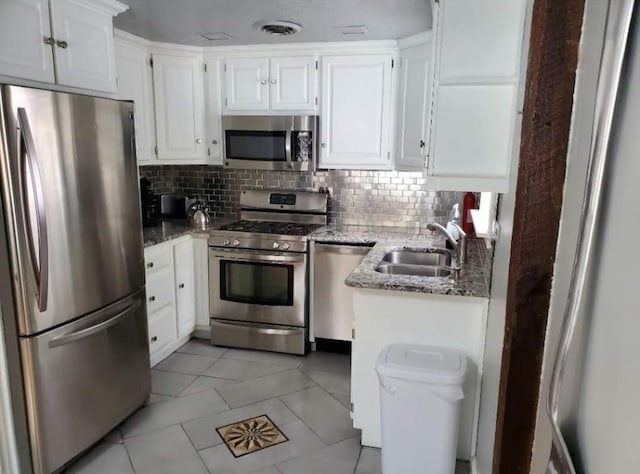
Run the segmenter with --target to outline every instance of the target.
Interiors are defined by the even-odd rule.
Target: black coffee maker
[[[143,227],[151,227],[158,224],[159,208],[160,199],[158,195],[152,191],[149,179],[142,177],[140,180],[140,197],[142,212],[142,219]]]

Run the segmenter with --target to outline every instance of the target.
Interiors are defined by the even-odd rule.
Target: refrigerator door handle
[[[17,109],[18,123],[22,139],[19,143],[24,144],[24,150],[20,150],[20,156],[23,182],[29,179],[32,187],[34,196],[38,238],[38,256],[36,260],[36,249],[32,234],[27,232],[29,244],[30,256],[38,287],[38,306],[40,313],[47,310],[49,274],[48,267],[48,238],[46,212],[44,200],[44,192],[36,149],[27,114],[25,109],[21,107]],[[27,212],[31,212],[26,194],[26,189],[23,189],[23,198]],[[29,176],[24,175],[27,168]]]
[[[114,316],[107,320],[90,327],[62,336],[52,339],[49,343],[49,348],[54,348],[60,346],[85,338],[114,326],[122,319],[126,317],[129,313],[137,308],[140,304],[140,300],[136,301]]]

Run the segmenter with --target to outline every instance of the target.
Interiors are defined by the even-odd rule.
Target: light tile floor
[[[71,465],[65,472],[92,474],[321,474],[381,474],[380,450],[360,446],[359,431],[352,428],[348,409],[350,396],[350,365],[348,356],[316,352],[305,357],[213,347],[208,342],[193,339],[152,369],[152,395],[147,406],[140,409]],[[263,414],[268,415],[290,441],[235,459],[214,429],[218,427]],[[460,463],[455,474],[469,473],[468,465]]]

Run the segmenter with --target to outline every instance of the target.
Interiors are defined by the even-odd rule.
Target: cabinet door
[[[269,110],[269,66],[267,58],[237,58],[235,59],[227,59],[225,67],[225,109],[230,111],[237,110]]]
[[[134,100],[135,130],[137,159],[140,164],[147,164],[155,159],[155,128],[153,108],[153,88],[149,54],[139,49],[117,42],[115,47],[118,76],[118,98],[124,100]]]
[[[51,18],[53,33],[56,43],[54,50],[57,80],[59,84],[81,88],[110,92],[117,92],[115,58],[113,37],[112,16],[86,6],[86,4],[68,0],[51,0]]]
[[[350,55],[348,56],[327,56],[322,59],[322,105],[321,148],[319,164],[321,168],[382,169],[390,169],[390,153],[389,149],[391,94],[391,55]]]
[[[51,83],[55,82],[53,62],[53,53],[52,46],[44,42],[51,37],[48,0],[1,0],[0,5],[0,75],[4,75]]]
[[[292,57],[270,58],[270,94],[272,110],[285,110],[314,111],[316,107],[316,60],[314,56],[309,57]]]
[[[419,170],[424,168],[425,158],[428,148],[430,119],[432,70],[431,45],[422,45],[405,50],[401,53],[400,70],[400,88],[398,118],[399,131],[398,135],[396,169],[407,170]]]
[[[221,61],[216,59],[206,60],[205,77],[206,126],[207,128],[207,153],[209,164],[219,165],[223,165],[222,150],[221,106],[221,99],[222,95],[221,86]]]
[[[178,56],[153,54],[153,71],[158,153],[158,159],[187,162],[191,160],[204,160],[206,156],[206,143],[204,90],[203,83],[203,63],[201,57]]]
[[[476,178],[494,178],[498,180],[508,176],[513,150],[514,130],[514,116],[516,108],[517,84],[503,84],[501,85],[454,85],[440,86],[438,92],[435,128],[433,139],[433,159],[430,168],[430,173],[433,177]]]
[[[439,57],[439,74],[441,81],[457,81],[462,78],[511,77],[518,75],[522,40],[523,25],[526,2],[522,0],[482,0],[471,2],[467,0],[449,0],[439,3],[441,47]]]
[[[194,265],[194,247],[192,238],[173,245],[174,257],[176,297],[177,329],[179,337],[186,336],[192,332],[195,326],[195,288]]]

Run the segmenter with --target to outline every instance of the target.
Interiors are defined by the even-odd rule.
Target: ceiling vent
[[[200,34],[201,37],[209,41],[222,41],[232,39],[232,38],[229,34],[222,32],[216,32],[212,33],[204,33]]]
[[[348,25],[344,26],[338,26],[337,29],[344,35],[364,35],[368,33],[368,28],[364,25]]]
[[[280,36],[287,36],[295,34],[302,30],[302,26],[296,23],[291,22],[287,21],[277,20],[269,20],[265,21],[261,21],[257,22],[253,25],[255,29],[262,31],[271,35]]]

